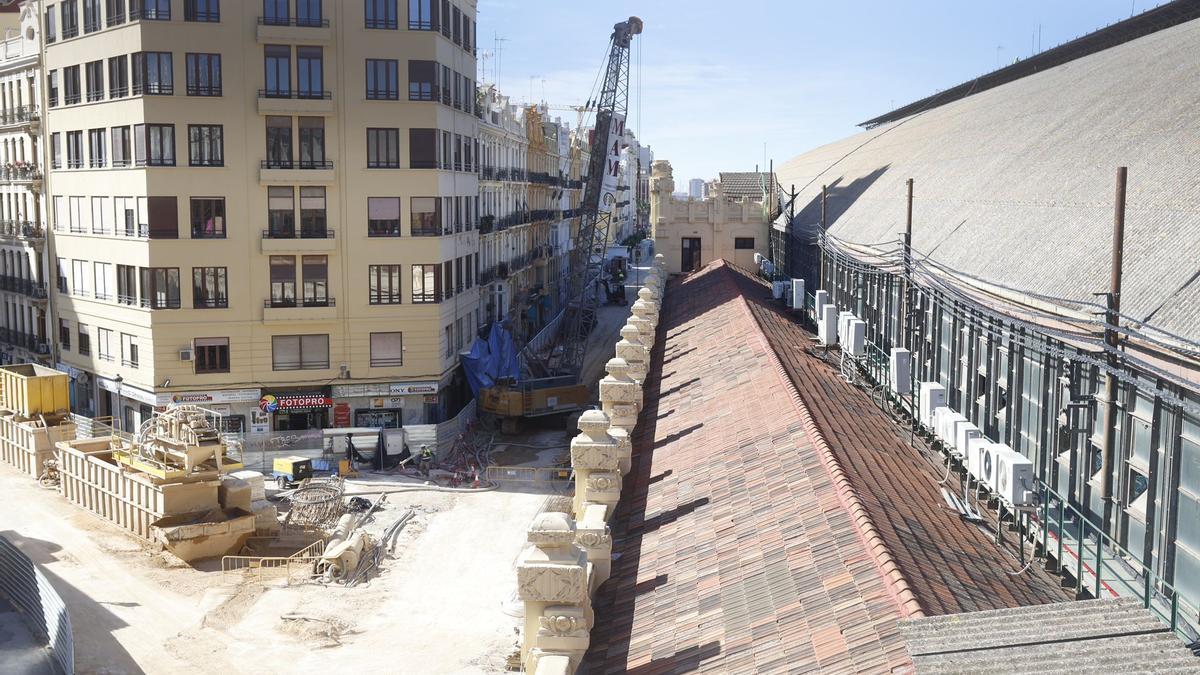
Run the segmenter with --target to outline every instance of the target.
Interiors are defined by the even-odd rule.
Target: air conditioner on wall
[[[996,459],[995,484],[991,486],[1001,501],[1013,507],[1034,505],[1036,500],[1034,489],[1034,474],[1032,462],[1022,454],[1006,446],[1000,446]]]
[[[904,395],[911,393],[911,352],[905,348],[892,348],[890,356],[889,384],[892,391],[897,394]]]
[[[852,318],[847,323],[847,333],[845,341],[843,343],[843,347],[852,357],[861,358],[866,355],[866,334],[865,336],[866,323],[856,318]]]
[[[960,413],[956,411],[950,411],[949,413],[943,414],[939,420],[938,433],[948,451],[958,457],[962,457],[966,448],[960,448],[956,445],[957,439],[957,433],[959,426],[969,424],[969,421]]]
[[[946,388],[938,382],[922,382],[920,386],[919,415],[921,423],[928,427],[933,427],[933,411],[937,408],[946,406]]]
[[[837,307],[831,304],[827,304],[819,308],[818,317],[818,338],[822,345],[826,346],[830,346],[837,343],[836,323],[837,319]]]
[[[193,350],[190,348],[179,349],[179,361],[192,361],[194,356]]]
[[[961,458],[966,457],[971,441],[984,438],[982,432],[975,424],[968,422],[956,425],[954,444],[957,455]]]
[[[981,437],[968,440],[967,444],[966,457],[967,470],[969,475],[976,480],[980,480],[982,475],[981,460],[983,453],[984,447],[993,444],[990,440],[984,437]]]

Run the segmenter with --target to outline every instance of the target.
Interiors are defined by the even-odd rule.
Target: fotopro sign
[[[308,410],[320,408],[329,408],[333,406],[333,400],[329,395],[318,394],[285,394],[276,396],[271,394],[263,395],[259,401],[259,409],[268,413],[293,410]]]

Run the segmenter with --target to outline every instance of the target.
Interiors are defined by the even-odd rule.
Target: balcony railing
[[[289,230],[274,230],[268,229],[262,231],[262,239],[268,239],[286,240],[291,239],[335,239],[335,230],[331,228],[308,228],[302,227],[298,230],[293,229]]]
[[[264,300],[264,309],[283,308],[303,308],[336,307],[336,302],[335,298],[305,298],[300,300],[283,298]]]
[[[23,124],[32,121],[36,121],[40,119],[40,112],[38,106],[34,105],[26,105],[2,111],[0,111],[0,125],[6,125]]]
[[[29,221],[7,220],[9,221],[0,221],[0,237],[31,240],[45,240],[45,231],[41,226]]]
[[[47,299],[47,291],[46,286],[42,283],[19,277],[5,275],[0,277],[0,289],[11,292],[20,293],[35,299]]]
[[[320,161],[314,160],[306,160],[294,161],[290,159],[266,159],[261,161],[260,165],[262,169],[291,169],[314,170],[332,170],[334,167],[333,162],[329,160]]]
[[[33,334],[23,332],[8,328],[0,328],[0,340],[11,345],[41,354],[45,354],[49,353],[49,348],[48,343]]]
[[[259,89],[258,94],[259,98],[274,99],[322,100],[331,100],[333,94],[329,91],[322,90],[280,89]]]
[[[258,25],[275,26],[316,27],[330,27],[329,19],[316,17],[276,17],[258,16]]]

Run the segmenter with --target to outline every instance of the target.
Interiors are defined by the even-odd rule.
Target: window
[[[326,238],[330,236],[330,232],[327,227],[326,188],[322,186],[300,187],[300,208],[301,238]]]
[[[109,98],[122,98],[129,95],[128,57],[124,55],[108,58]]]
[[[295,193],[293,187],[268,187],[268,230],[267,234],[269,238],[295,238],[295,216],[294,199]]]
[[[51,134],[51,168],[56,169],[62,168],[62,143],[61,134],[57,132]]]
[[[72,260],[71,296],[89,298],[88,282],[89,274],[87,261],[79,260]]]
[[[433,14],[436,9],[436,4],[438,0],[408,0],[409,7],[408,26],[410,30],[437,30],[437,21]]]
[[[63,80],[64,104],[68,105],[80,103],[81,99],[80,78],[79,66],[71,66],[63,68]]]
[[[180,274],[178,268],[141,268],[141,306],[153,309],[180,309]]]
[[[171,0],[130,0],[130,9],[129,14],[131,19],[135,20],[139,18],[147,20],[156,20],[169,21],[171,18]]]
[[[303,285],[303,305],[308,307],[330,306],[330,299],[328,293],[328,257],[323,255],[304,255],[302,259]]]
[[[67,147],[67,168],[79,168],[83,167],[83,140],[82,131],[66,131]]]
[[[124,23],[126,18],[125,9],[125,0],[106,0],[106,13],[107,19],[106,24],[110,27]]]
[[[196,239],[226,239],[225,218],[225,198],[191,198],[190,205],[191,238]]]
[[[57,70],[51,70],[48,74],[48,105],[51,107],[56,107],[59,102],[59,79]]]
[[[91,353],[89,327],[85,324],[79,323],[77,327],[78,347],[78,351],[81,356],[89,356]]]
[[[69,350],[71,346],[71,330],[69,321],[63,319],[59,319],[59,339],[60,345],[63,350]]]
[[[89,168],[103,168],[106,164],[106,154],[105,149],[107,130],[103,128],[89,130]]]
[[[411,231],[411,236],[441,236],[441,199],[433,197],[414,197],[410,199]]]
[[[272,361],[274,370],[292,370],[325,369],[329,368],[329,335],[297,335],[295,336],[273,336],[272,341]]]
[[[185,0],[184,5],[184,20],[194,22],[220,22],[220,11],[219,0]]]
[[[60,293],[65,294],[69,293],[69,289],[67,273],[67,262],[65,258],[59,257],[57,260],[57,288]]]
[[[229,338],[195,338],[194,343],[194,366],[196,374],[229,372]]]
[[[366,98],[370,100],[398,100],[398,60],[366,59]]]
[[[228,308],[227,278],[227,267],[200,267],[193,269],[193,307],[198,309],[217,308]]]
[[[136,267],[131,265],[125,265],[117,264],[116,269],[117,274],[116,281],[117,299],[118,303],[126,305],[134,306],[138,304],[138,299],[137,280],[138,276]]]
[[[311,99],[321,99],[326,97],[323,86],[323,49],[319,47],[311,47],[299,46],[296,49],[298,98]]]
[[[146,212],[148,219],[148,236],[152,239],[178,239],[178,198],[173,196],[146,197]]]
[[[267,151],[266,168],[283,168],[288,169],[292,168],[292,121],[291,117],[269,116],[266,119],[266,129]]]
[[[449,0],[441,0],[440,5],[440,20],[440,28],[441,32],[445,37],[450,38],[451,36],[451,30],[449,25],[450,13],[450,4]]]
[[[135,336],[124,333],[120,333],[121,343],[121,350],[122,366],[126,367],[137,368],[139,364],[137,340]]]
[[[755,247],[755,239],[752,237],[735,237],[734,246],[735,250],[753,250]]]
[[[325,158],[325,122],[323,117],[300,117],[298,121],[299,133],[299,169],[316,169],[329,168],[330,164]]]
[[[398,29],[397,12],[397,0],[365,0],[365,27],[369,29]]]
[[[470,18],[464,13],[462,18],[463,40],[463,46],[464,50],[474,53],[474,39],[473,37],[476,31]]]
[[[370,333],[370,367],[397,367],[403,365],[403,333],[399,332]]]
[[[369,279],[369,305],[381,305],[402,304],[401,278],[402,270],[402,265],[369,265],[368,269]]]
[[[133,160],[131,151],[130,140],[131,128],[127,126],[111,128],[112,146],[112,167],[125,167],[130,166]]]
[[[132,94],[137,95],[173,95],[173,67],[172,54],[168,52],[140,52],[132,55],[132,75],[133,83]]]
[[[53,6],[48,6],[45,12],[45,26],[46,40],[47,44],[51,44],[57,41],[56,28],[56,17]]]
[[[83,215],[84,213],[84,197],[80,196],[71,196],[69,200],[70,230],[73,233],[85,233],[86,229]]]
[[[104,81],[103,77],[104,63],[101,59],[85,64],[85,73],[87,92],[87,100],[90,102],[101,101],[104,97]]]
[[[368,202],[368,235],[372,237],[394,237],[401,236],[401,200],[397,197],[369,197]]]
[[[431,129],[410,128],[409,132],[410,140],[409,148],[410,154],[410,168],[418,169],[438,169],[437,156],[437,130]]]
[[[445,348],[444,355],[448,359],[453,357],[453,324],[447,324],[444,329]]]
[[[84,0],[83,4],[84,34],[96,32],[102,27],[100,0]]]
[[[114,197],[114,207],[117,225],[122,228],[124,235],[128,237],[149,237],[149,227],[138,218],[139,205],[133,197]]]
[[[197,53],[187,53],[185,59],[188,96],[222,96],[222,81],[221,54]]]
[[[287,98],[291,96],[291,68],[290,64],[291,56],[291,48],[286,45],[264,45],[265,86],[264,97],[273,98]]]
[[[92,208],[92,233],[97,234],[109,234],[112,230],[111,212],[108,208],[109,197],[94,197],[91,198]]]
[[[322,0],[295,0],[296,8],[296,26],[319,27],[327,24],[323,17]]]
[[[446,105],[451,105],[451,94],[452,72],[450,68],[446,66],[441,66],[441,76],[439,92],[440,96],[440,101]]]
[[[408,64],[409,74],[409,100],[416,101],[436,101],[438,63],[431,61],[409,60]]]
[[[77,0],[63,0],[60,4],[62,31],[62,35],[63,39],[72,38],[78,36],[78,4]]]
[[[368,168],[400,168],[399,153],[399,129],[393,128],[367,128],[367,134]]]
[[[454,295],[453,276],[453,266],[451,262],[447,261],[441,265],[443,276],[441,289],[443,293],[442,297],[448,299]]]
[[[112,263],[95,262],[93,266],[94,276],[94,296],[97,300],[112,301]]]
[[[103,361],[113,361],[114,357],[112,351],[112,332],[110,329],[98,328],[98,357]]]
[[[216,167],[223,166],[223,125],[189,125],[189,165],[196,167],[201,166]]]
[[[271,295],[270,302],[272,307],[294,307],[296,300],[296,279],[295,256],[270,256],[269,262],[270,268]]]
[[[290,22],[289,5],[289,0],[263,0],[263,12],[262,23],[266,25],[288,25]]]
[[[452,39],[457,44],[461,46],[462,45],[461,24],[462,13],[458,7],[452,7],[451,23]]]
[[[412,265],[412,303],[436,303],[440,301],[441,289],[441,264]]]
[[[140,124],[134,126],[134,139],[135,163],[139,166],[175,166],[175,149],[174,124]]]
[[[459,257],[454,260],[454,284],[453,288],[456,293],[462,293],[464,289],[463,264],[463,258]]]

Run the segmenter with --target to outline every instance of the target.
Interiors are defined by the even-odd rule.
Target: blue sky
[[[658,158],[672,161],[677,187],[694,177],[713,178],[718,171],[751,170],[767,156],[778,164],[806,150],[855,133],[859,122],[994,69],[998,64],[1029,56],[1040,24],[1043,50],[1160,4],[1149,0],[925,0],[818,1],[608,0],[478,0],[479,80],[494,81],[497,59],[491,57],[497,35],[503,38],[499,75],[501,88],[516,100],[543,99],[558,105],[583,105],[600,66],[612,24],[632,14],[642,17],[640,126],[636,90],[631,95],[629,123]],[[574,124],[575,113],[559,113]]]

